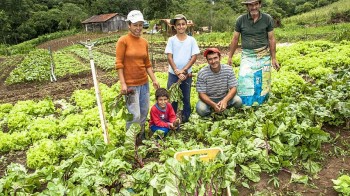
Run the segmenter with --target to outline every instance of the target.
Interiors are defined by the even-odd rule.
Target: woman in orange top
[[[116,68],[118,71],[119,80],[121,84],[121,94],[127,95],[127,107],[129,112],[133,114],[133,121],[127,121],[126,127],[128,130],[132,123],[139,123],[143,133],[139,134],[144,137],[144,127],[149,108],[149,99],[150,95],[149,90],[148,75],[153,82],[153,86],[155,89],[159,88],[159,83],[154,75],[149,57],[147,40],[141,37],[142,33],[144,19],[142,13],[137,10],[133,10],[128,15],[126,20],[128,23],[129,33],[119,38],[116,45]]]

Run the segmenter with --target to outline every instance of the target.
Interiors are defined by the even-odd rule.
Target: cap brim
[[[144,22],[144,19],[139,18],[141,19],[136,19],[130,20],[131,23]]]
[[[218,53],[220,57],[221,53],[220,50],[219,50],[216,48],[209,48],[205,50],[203,54],[204,57],[206,58],[209,52],[211,52]]]
[[[257,2],[261,2],[258,0],[257,1],[247,2],[243,2],[240,4],[251,4]]]
[[[173,25],[175,25],[176,20],[185,20],[187,23],[187,19],[182,17],[183,18],[174,18],[170,20],[170,24]]]

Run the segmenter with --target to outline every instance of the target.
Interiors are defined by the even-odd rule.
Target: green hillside
[[[320,8],[314,9],[313,10],[299,15],[295,15],[285,19],[283,21],[284,24],[289,25],[294,23],[303,24],[315,24],[319,23],[323,24],[331,19],[332,13],[336,13],[348,11],[350,10],[350,1],[348,0],[340,0],[331,4]]]

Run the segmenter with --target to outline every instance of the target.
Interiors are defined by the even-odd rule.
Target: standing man
[[[242,102],[239,96],[236,95],[236,91],[237,81],[234,74],[232,67],[224,64],[220,64],[221,56],[220,51],[216,48],[209,48],[204,51],[204,58],[205,56],[209,65],[202,68],[199,72],[197,78],[196,88],[200,99],[197,103],[196,108],[197,113],[201,116],[206,116],[210,115],[212,111],[217,112],[221,112],[230,107],[235,106],[233,107],[238,108],[241,106]]]
[[[232,41],[230,46],[230,50],[228,58],[228,64],[232,66],[232,57],[238,46],[239,39],[241,36],[242,52],[238,82],[238,94],[241,98],[244,105],[250,106],[254,103],[261,104],[268,99],[271,86],[271,64],[278,71],[280,67],[276,58],[276,43],[273,28],[274,23],[272,18],[270,15],[260,12],[261,4],[261,0],[246,0],[241,3],[246,5],[248,13],[238,17],[236,23]]]

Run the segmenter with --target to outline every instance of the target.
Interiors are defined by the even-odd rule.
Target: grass
[[[307,24],[323,24],[331,19],[331,13],[334,12],[340,12],[348,10],[350,10],[350,1],[348,0],[340,0],[338,1],[326,6],[312,10],[312,11],[290,17],[282,21],[283,24],[296,24],[300,23]]]
[[[299,25],[293,24],[295,25],[289,25],[282,28],[276,28],[275,31],[276,38],[278,42],[293,42],[309,40],[323,40],[338,41],[346,39],[349,39],[349,33],[347,33],[350,28],[350,23],[342,23],[338,24],[331,24],[320,26]]]
[[[350,29],[350,23],[346,23],[332,24],[330,22],[332,13],[338,12],[342,12],[350,10],[350,0],[340,0],[329,5],[319,8],[313,10],[305,13],[287,18],[282,21],[283,27],[275,29],[276,38],[278,42],[293,42],[309,40],[324,40],[337,41],[346,40],[350,38],[350,34],[347,29]]]

